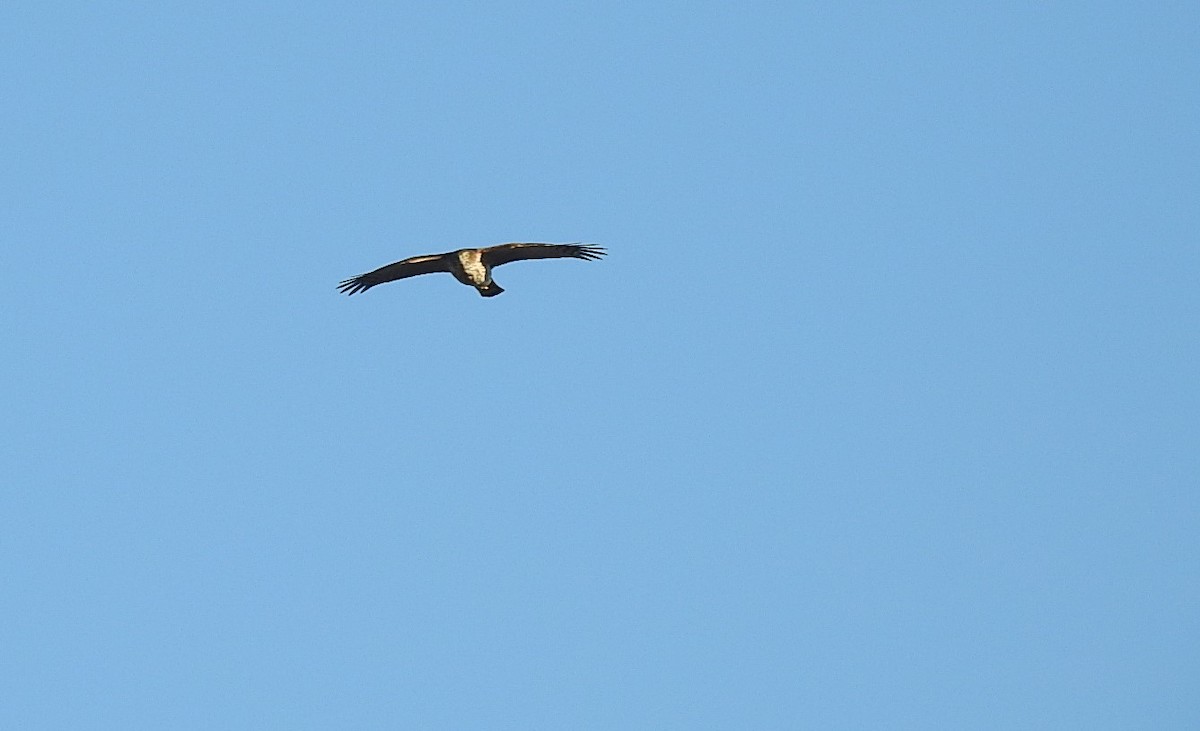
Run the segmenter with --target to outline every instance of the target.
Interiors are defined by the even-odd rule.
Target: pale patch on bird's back
[[[457,259],[462,272],[466,278],[466,283],[477,286],[487,283],[490,279],[488,269],[482,260],[482,252],[477,249],[468,249],[457,252]]]

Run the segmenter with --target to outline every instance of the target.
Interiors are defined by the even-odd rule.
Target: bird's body
[[[464,249],[449,253],[449,272],[460,282],[466,285],[475,287],[484,295],[484,290],[491,282],[491,274],[489,268],[484,263],[481,249]]]
[[[602,247],[577,244],[522,243],[503,244],[491,247],[462,249],[441,254],[416,256],[393,263],[362,275],[345,280],[339,284],[339,291],[353,295],[379,284],[429,273],[448,272],[459,282],[475,288],[484,298],[497,295],[505,291],[492,280],[492,268],[511,262],[530,259],[559,258],[598,259],[606,253]]]

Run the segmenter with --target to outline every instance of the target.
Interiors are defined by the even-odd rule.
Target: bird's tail
[[[492,297],[506,291],[494,282],[490,282],[485,285],[477,287],[479,292],[483,297]]]

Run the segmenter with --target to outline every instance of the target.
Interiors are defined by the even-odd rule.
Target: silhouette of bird
[[[474,287],[484,297],[496,296],[504,291],[492,278],[492,268],[516,261],[553,258],[573,258],[587,260],[598,260],[607,253],[603,247],[577,243],[565,244],[517,242],[482,248],[468,248],[440,254],[414,256],[379,268],[373,271],[342,281],[338,286],[339,291],[349,295],[359,293],[383,283],[431,273],[448,272],[463,284]]]

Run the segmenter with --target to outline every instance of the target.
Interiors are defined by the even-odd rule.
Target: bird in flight
[[[556,258],[573,258],[596,261],[607,253],[603,247],[579,244],[525,243],[508,243],[484,248],[468,248],[440,254],[414,256],[379,268],[373,271],[342,281],[338,286],[339,291],[349,295],[359,293],[379,284],[425,274],[447,272],[466,285],[475,287],[482,297],[495,296],[505,291],[492,280],[492,268],[520,260]]]

